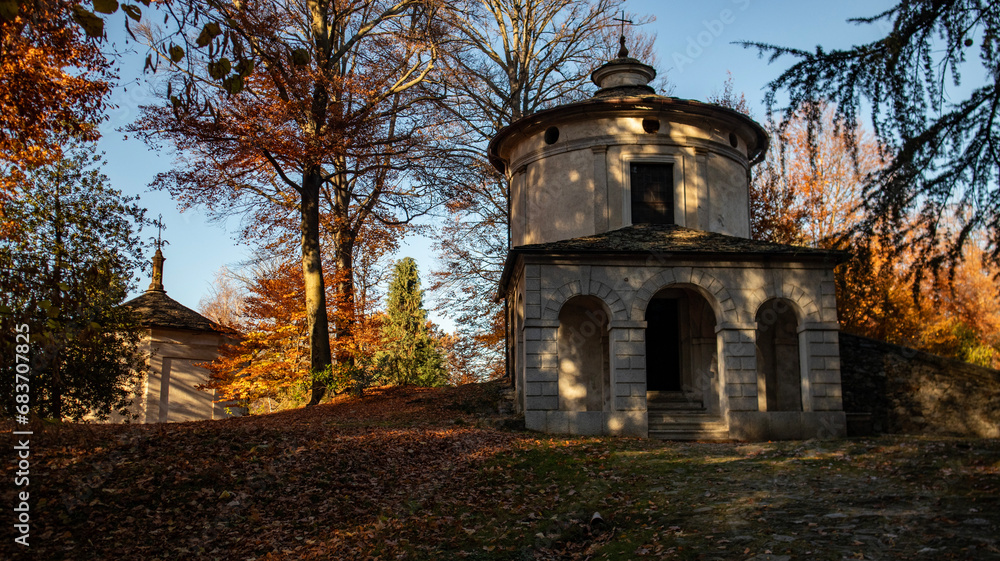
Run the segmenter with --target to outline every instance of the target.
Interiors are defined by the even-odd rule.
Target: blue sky
[[[763,87],[789,64],[785,59],[769,65],[754,52],[731,43],[744,39],[812,50],[818,44],[828,49],[871,41],[885,34],[878,26],[859,26],[845,22],[847,18],[874,15],[896,3],[884,0],[843,0],[836,2],[740,0],[628,0],[629,12],[653,14],[657,20],[642,29],[656,34],[657,71],[668,75],[676,97],[702,100],[720,90],[730,71],[737,91],[744,91],[758,119],[763,119]],[[140,75],[146,51],[132,43],[133,54],[118,59],[124,84],[116,89],[111,100],[118,108],[110,110],[100,147],[106,154],[107,165],[104,169],[114,187],[128,194],[138,194],[152,218],[162,213],[166,228],[164,285],[169,295],[184,305],[197,309],[199,299],[208,293],[216,271],[224,265],[235,266],[249,255],[251,249],[237,243],[238,218],[225,223],[212,222],[198,208],[181,213],[168,193],[147,190],[156,173],[170,169],[172,156],[151,151],[142,142],[116,131],[137,117],[139,105],[155,102],[144,83],[134,81]],[[437,265],[428,240],[416,237],[405,240],[397,257],[412,256],[417,260],[424,286],[428,286],[429,272]],[[115,28],[121,21],[111,18],[109,36],[121,47],[124,33]],[[431,312],[432,318],[449,330],[452,323]],[[140,280],[139,292],[149,285],[148,275]],[[155,230],[144,232],[145,239],[156,235]],[[433,295],[428,295],[428,304],[433,306]],[[595,68],[604,61],[594,60]]]

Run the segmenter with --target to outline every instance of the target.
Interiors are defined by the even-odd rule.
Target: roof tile
[[[227,332],[228,329],[212,321],[198,313],[182,305],[168,296],[162,291],[150,290],[137,297],[122,304],[131,308],[140,316],[140,324],[145,327],[155,327],[204,331]]]

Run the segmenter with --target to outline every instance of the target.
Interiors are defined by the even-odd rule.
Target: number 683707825
[[[30,358],[29,354],[30,350],[30,327],[26,324],[20,324],[15,327],[16,334],[15,357],[16,383],[15,392],[19,394],[16,398],[17,403],[27,403],[29,389],[27,376],[30,372]]]

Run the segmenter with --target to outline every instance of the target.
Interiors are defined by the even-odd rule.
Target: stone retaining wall
[[[934,355],[924,352],[841,332],[839,337],[844,408],[848,418],[848,435],[884,433],[954,435],[1000,438],[1000,371]]]

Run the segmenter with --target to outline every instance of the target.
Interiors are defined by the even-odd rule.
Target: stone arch
[[[801,328],[807,317],[808,313],[799,301],[795,300],[775,294],[771,291],[758,290],[754,293],[754,297],[750,303],[750,313],[749,317],[758,322],[758,318],[762,313],[766,313],[771,305],[776,301],[781,301],[792,310],[796,318],[796,327]],[[812,301],[806,301],[807,305]]]
[[[646,325],[645,342],[647,395],[649,403],[670,402],[669,407],[677,407],[677,395],[683,395],[683,400],[690,409],[716,414],[720,411],[718,365],[718,339],[717,329],[719,322],[716,309],[712,304],[713,296],[694,284],[673,284],[659,290],[650,298],[642,316]]]
[[[805,370],[802,365],[801,344],[798,328],[802,319],[797,303],[785,298],[770,298],[762,303],[756,310],[755,348],[757,360],[758,409],[762,411],[803,411],[803,379]]]
[[[610,410],[612,395],[610,381],[610,311],[604,301],[594,295],[580,295],[568,299],[559,310],[557,336],[557,360],[559,409],[566,411],[603,411]]]
[[[542,310],[542,320],[557,320],[562,307],[572,298],[579,296],[593,296],[601,300],[609,313],[609,317],[611,321],[627,320],[625,303],[616,291],[600,281],[590,280],[585,292],[582,288],[583,282],[576,280],[567,283],[555,291],[546,303]]]
[[[634,320],[644,320],[649,301],[661,290],[669,288],[690,288],[700,293],[711,306],[717,321],[721,323],[735,311],[736,307],[734,302],[723,282],[719,280],[704,270],[681,268],[686,269],[676,273],[672,270],[663,271],[648,279],[636,293],[636,297],[633,301],[630,317]]]
[[[800,329],[807,320],[816,321],[821,321],[821,311],[815,300],[804,290],[797,285],[776,287],[768,283],[764,288],[754,291],[748,303],[748,318],[756,318],[761,308],[767,301],[775,299],[782,299],[794,306]]]

